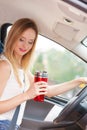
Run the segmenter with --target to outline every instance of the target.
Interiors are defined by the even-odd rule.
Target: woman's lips
[[[18,49],[22,52],[26,52],[26,50],[21,48]]]

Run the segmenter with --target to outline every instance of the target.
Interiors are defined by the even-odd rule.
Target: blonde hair
[[[18,70],[17,63],[14,53],[14,46],[15,42],[20,36],[23,32],[29,28],[31,28],[35,31],[36,35],[32,49],[27,53],[23,56],[22,61],[22,70],[23,68],[25,75],[28,69],[30,64],[30,60],[32,56],[35,49],[36,42],[38,34],[38,29],[34,21],[28,18],[23,18],[18,20],[12,25],[12,26],[11,30],[10,30],[7,38],[5,43],[4,52],[5,56],[8,58],[11,63],[12,64],[15,75],[19,84],[21,84],[20,79],[19,81]]]

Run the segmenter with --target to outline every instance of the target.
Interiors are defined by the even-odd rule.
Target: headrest
[[[0,30],[0,53],[2,53],[4,48],[4,44],[7,33],[8,26],[9,27],[13,25],[10,23],[5,23],[1,25]]]
[[[11,23],[5,23],[1,25],[0,32],[0,39],[3,44],[4,44],[7,33],[7,30],[9,26],[13,26],[12,25]]]

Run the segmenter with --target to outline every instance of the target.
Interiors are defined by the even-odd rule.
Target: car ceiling
[[[16,20],[20,18],[27,17],[31,18],[35,20],[38,26],[40,34],[45,36],[55,41],[76,54],[77,55],[87,61],[87,48],[83,46],[80,42],[87,34],[87,2],[84,0],[82,1],[85,3],[81,3],[81,0],[14,0],[16,1],[8,0],[0,0],[0,24],[7,23],[5,22],[9,22],[13,23]],[[75,4],[74,1],[80,2],[80,6]],[[82,5],[84,6],[81,6]]]

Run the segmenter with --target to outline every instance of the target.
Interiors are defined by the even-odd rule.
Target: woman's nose
[[[28,42],[25,42],[23,46],[25,48],[27,48],[29,46]]]

